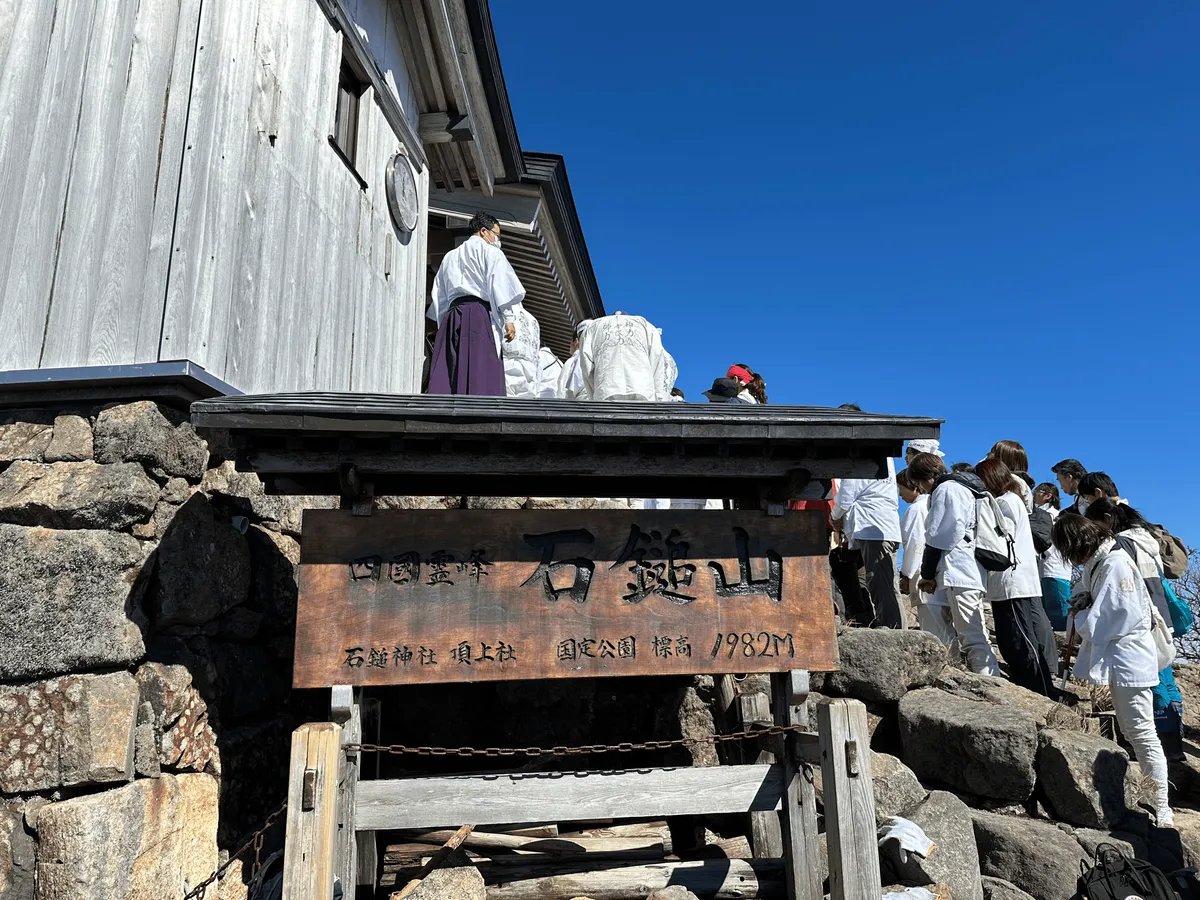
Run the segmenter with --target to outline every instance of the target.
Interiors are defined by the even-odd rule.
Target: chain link
[[[563,757],[611,753],[627,753],[639,750],[662,750],[679,747],[683,748],[808,731],[806,726],[794,724],[790,725],[774,725],[738,732],[708,736],[639,742],[625,742],[608,745],[584,745],[575,747],[557,746],[550,748],[531,747],[515,748],[498,748],[410,746],[395,744],[386,745],[365,743],[346,745],[345,752],[384,753],[394,755],[411,755],[437,757]]]
[[[207,889],[212,885],[245,853],[252,848],[255,852],[254,875],[261,866],[261,851],[265,834],[278,820],[286,810],[287,804],[285,800],[284,803],[267,817],[262,826],[218,868],[207,878],[186,894],[182,900],[204,900],[207,896]]]

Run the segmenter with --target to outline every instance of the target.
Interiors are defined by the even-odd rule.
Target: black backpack
[[[1086,862],[1081,863],[1081,875],[1078,881],[1076,900],[1159,900],[1179,900],[1164,872],[1148,862],[1127,857],[1116,847],[1110,844],[1102,844],[1097,847],[1095,865],[1088,869]]]
[[[1051,537],[1054,520],[1048,511],[1036,506],[1029,515],[1032,540],[1036,552],[1039,556],[1049,550],[1052,545]]]

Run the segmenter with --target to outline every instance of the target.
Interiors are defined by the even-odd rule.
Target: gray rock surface
[[[947,655],[945,647],[935,637],[923,631],[861,628],[847,628],[838,635],[839,671],[830,673],[814,688],[828,695],[850,697],[867,701],[897,701],[911,689],[933,685],[945,667]]]
[[[147,476],[140,465],[130,463],[99,465],[91,461],[58,463],[47,465],[17,460],[0,477],[0,522],[65,529],[80,528],[122,530],[148,518],[154,509],[159,493],[159,486]]]
[[[154,595],[153,617],[158,627],[177,625],[203,625],[246,601],[250,586],[250,554],[245,538],[234,529],[227,518],[217,516],[212,506],[202,494],[197,494],[180,508],[158,547],[158,589]]]
[[[182,896],[217,868],[218,785],[216,779],[206,775],[191,774],[139,780],[119,789],[49,804],[38,811],[36,825],[39,841],[38,864],[38,900],[157,900]]]
[[[143,656],[142,616],[134,588],[149,549],[130,535],[94,530],[60,531],[0,524],[0,620],[6,624],[0,631],[0,680],[30,679],[71,671],[128,665]]]
[[[1030,895],[1016,886],[1005,880],[988,876],[983,876],[982,881],[984,900],[1034,900]]]
[[[921,784],[914,773],[899,759],[891,755],[871,751],[871,770],[877,820],[889,816],[902,816],[907,811],[921,804],[928,797],[928,792]]]
[[[134,775],[134,730],[137,722],[138,690],[134,678],[124,671],[108,675],[76,675],[0,688],[0,792],[13,793],[40,791],[69,786],[129,781]]]
[[[899,703],[899,718],[904,761],[924,783],[945,785],[961,792],[982,797],[1023,801],[1031,795],[1036,782],[1035,763],[1038,744],[1037,727],[1029,713],[983,702],[960,699],[937,689],[924,689],[908,693]]]
[[[35,896],[35,868],[36,846],[33,837],[26,832],[22,816],[19,811],[0,808],[0,899],[5,900],[32,900]]]
[[[192,675],[184,666],[147,662],[139,668],[136,675],[141,700],[150,707],[150,719],[157,741],[157,759],[161,766],[174,771],[219,771],[217,739],[211,724],[207,704],[193,685]]]
[[[656,891],[648,896],[646,900],[698,900],[697,896],[689,890],[684,885],[673,885],[666,888]]]
[[[1100,736],[1048,729],[1040,732],[1037,762],[1038,779],[1046,805],[1055,819],[1082,827],[1102,829],[1114,827],[1124,819],[1128,810],[1126,803],[1129,756],[1120,746]]]
[[[1005,880],[1021,888],[1038,900],[1069,900],[1075,893],[1081,862],[1088,858],[1078,840],[1064,830],[1050,823],[977,811],[972,811],[972,817],[983,875]]]
[[[979,858],[970,809],[951,793],[934,791],[920,804],[904,813],[903,817],[918,825],[936,846],[925,859],[910,852],[902,863],[897,841],[887,841],[880,850],[883,879],[912,886],[942,883],[949,885],[954,900],[983,900]]]
[[[60,415],[55,418],[52,437],[43,457],[46,463],[59,462],[75,462],[93,459],[93,436],[91,426],[86,419],[75,415]]]
[[[1062,730],[1081,731],[1085,727],[1081,713],[1013,683],[1005,678],[982,675],[959,669],[948,667],[934,685],[962,699],[985,701],[1026,712],[1033,718],[1039,727],[1049,726]]]
[[[134,462],[162,470],[167,476],[177,476],[196,482],[204,475],[208,458],[208,449],[191,424],[187,422],[174,426],[150,400],[104,409],[97,418],[94,430],[94,453],[96,460],[103,463]]]
[[[0,424],[0,467],[15,460],[27,460],[40,461],[44,459],[44,455],[51,442],[53,434],[51,425],[31,422],[12,421],[8,424]]]
[[[228,460],[205,472],[199,488],[206,493],[224,497],[242,514],[276,522],[285,534],[297,537],[301,532],[304,509],[336,509],[340,503],[338,497],[314,496],[287,496],[267,495],[260,479],[253,473],[237,472],[233,462]],[[380,508],[423,508],[397,504],[396,498],[379,498],[376,505]],[[445,505],[430,508],[450,508]]]
[[[408,900],[486,900],[486,892],[483,877],[475,867],[469,864],[440,868],[430,873],[412,893],[408,895]]]

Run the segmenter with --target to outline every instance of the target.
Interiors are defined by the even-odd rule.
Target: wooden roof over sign
[[[746,498],[766,491],[775,499],[799,496],[810,482],[837,477],[881,477],[888,458],[900,456],[904,440],[939,437],[941,420],[813,407],[670,403],[592,403],[507,398],[306,393],[226,397],[193,403],[191,420],[198,428],[228,431],[237,452],[237,468],[258,473],[270,492],[290,494],[344,494],[346,474],[352,466],[358,478],[371,481],[377,495],[696,497]]]

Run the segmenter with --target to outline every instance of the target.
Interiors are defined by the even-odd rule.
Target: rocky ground
[[[255,477],[235,472],[222,447],[202,441],[180,411],[146,402],[104,408],[17,412],[0,419],[0,900],[174,900],[201,880],[283,799],[290,732],[301,721],[325,718],[328,695],[289,690],[302,509],[334,506],[336,499],[268,497]],[[1122,748],[1103,737],[1089,691],[1073,707],[1055,704],[1007,683],[948,668],[940,644],[924,634],[849,630],[840,637],[842,672],[813,678],[819,695],[860,698],[871,713],[873,777],[878,815],[901,815],[922,825],[939,846],[924,862],[883,854],[883,879],[887,885],[939,885],[938,897],[1064,900],[1072,895],[1080,864],[1105,840],[1169,869],[1200,859],[1200,749],[1189,742],[1188,761],[1172,768],[1178,830],[1158,830],[1138,804],[1144,787]],[[535,692],[516,684],[402,690],[410,719],[393,717],[394,728],[435,722],[429,743],[520,745],[630,740],[709,734],[720,718],[712,679],[618,679],[542,684]],[[437,876],[416,898],[484,896],[484,880],[473,870]],[[1190,741],[1200,734],[1200,668],[1180,667]],[[671,824],[713,846],[746,830],[727,819]],[[630,760],[635,764],[716,765],[720,760],[711,746],[700,746],[678,756]],[[567,505],[551,498],[469,499],[466,505],[537,508]],[[461,498],[380,498],[381,507],[451,508]],[[222,900],[246,896],[240,865],[219,886]],[[455,706],[490,710],[480,718],[437,715]],[[620,506],[618,501],[582,500],[573,507]],[[687,900],[674,886],[661,900]]]

